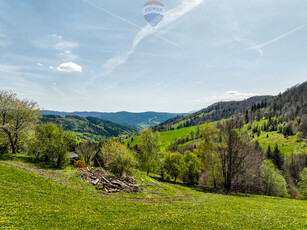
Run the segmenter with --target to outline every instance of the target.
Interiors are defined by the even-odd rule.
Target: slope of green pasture
[[[258,141],[259,144],[266,152],[269,144],[271,145],[271,148],[272,152],[276,144],[278,144],[278,146],[281,152],[285,154],[289,154],[294,152],[295,148],[302,143],[297,136],[297,135],[290,136],[286,138],[285,138],[283,134],[276,132],[278,131],[268,132],[264,132],[262,131],[259,137],[255,134],[253,139],[252,140],[253,142]],[[268,119],[264,120],[261,120],[257,122],[260,127],[261,127],[262,123],[267,122],[268,122]],[[247,126],[246,124],[243,128],[243,129],[247,129],[248,124]],[[252,130],[249,130],[248,133],[252,135]]]
[[[165,148],[170,144],[174,143],[176,139],[184,138],[188,135],[189,135],[193,130],[194,134],[199,126],[200,130],[204,127],[205,127],[209,124],[212,124],[217,122],[212,122],[214,123],[209,123],[198,126],[196,126],[188,127],[170,131],[162,132],[160,133],[161,139],[161,147],[164,148]],[[139,138],[138,136],[134,136],[133,138],[133,142],[131,142],[131,138],[127,139],[125,142],[126,144],[130,143],[130,146],[134,146],[137,144],[139,144]]]
[[[303,201],[261,196],[248,195],[242,196],[229,196],[199,192],[191,188],[169,183],[158,182],[150,177],[142,176],[146,183],[144,191],[140,194],[121,194],[107,195],[95,190],[93,186],[82,182],[80,178],[76,177],[77,172],[71,170],[67,173],[63,172],[58,172],[63,177],[67,176],[66,183],[61,182],[15,167],[5,164],[8,162],[1,162],[0,167],[0,228],[7,229],[306,229],[307,211],[307,203]]]
[[[287,154],[293,153],[296,147],[297,146],[301,144],[301,142],[298,142],[298,139],[296,135],[290,136],[286,138],[285,138],[283,134],[275,132],[262,132],[260,136],[255,135],[255,137],[252,141],[258,141],[260,146],[267,151],[268,145],[270,144],[272,152],[276,144],[278,144],[279,149],[282,153]]]

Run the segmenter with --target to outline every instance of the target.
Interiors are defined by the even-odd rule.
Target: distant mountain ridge
[[[63,128],[63,130],[71,132],[75,134],[79,139],[84,140],[91,140],[98,141],[103,138],[127,136],[138,131],[136,128],[119,124],[109,121],[98,118],[92,117],[87,117],[85,118],[77,116],[67,116],[63,117],[58,115],[43,115],[40,119],[42,123],[52,122]]]
[[[111,113],[103,112],[67,112],[51,111],[47,110],[43,112],[43,115],[55,115],[63,117],[68,116],[77,116],[85,118],[88,117],[93,117],[98,118],[120,124],[134,127],[140,130],[153,126],[157,125],[171,118],[182,115],[186,115],[183,113],[169,113],[151,112],[135,113],[123,111],[124,112],[115,112]]]

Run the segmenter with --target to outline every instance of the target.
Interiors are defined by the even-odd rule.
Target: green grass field
[[[197,126],[188,127],[170,131],[162,132],[160,133],[161,139],[161,148],[165,148],[170,144],[174,143],[176,139],[184,138],[188,135],[193,131],[195,133],[198,127],[200,128],[200,131],[204,126],[205,128],[208,124],[212,124],[217,122],[213,122],[213,123],[204,124],[199,126]],[[126,144],[130,142],[130,146],[135,146],[133,145],[139,144],[139,138],[138,136],[134,136],[133,138],[133,142],[131,142],[131,138],[126,140]],[[194,142],[192,141],[193,142],[188,142],[190,143]]]
[[[139,181],[143,186],[144,191],[138,194],[118,194],[108,195],[96,190],[92,185],[87,184],[76,176],[79,172],[74,169],[58,170],[41,168],[29,163],[14,161],[0,161],[0,229],[307,229],[307,202],[303,201],[272,197],[249,195],[225,195],[205,193],[180,185],[159,182],[152,178],[139,173],[138,177],[144,179],[144,182]]]
[[[293,153],[296,147],[302,143],[298,141],[297,135],[295,135],[285,138],[284,135],[275,131],[273,132],[262,132],[260,136],[255,135],[252,141],[258,141],[261,147],[266,151],[269,143],[271,146],[272,151],[276,143],[278,144],[279,148],[282,153],[287,154]],[[198,127],[202,128],[208,125],[217,123],[218,122],[213,122],[197,126],[187,127],[176,130],[168,131],[160,133],[161,137],[161,148],[164,149],[170,144],[175,143],[175,139],[184,138],[192,131],[195,133]],[[135,146],[133,145],[139,144],[139,136],[133,137],[133,142],[131,142],[131,138],[126,140],[126,144],[130,142],[130,146]],[[178,146],[182,146],[198,142],[200,140],[194,140]],[[260,125],[265,122],[269,120],[262,120],[256,123]],[[246,124],[243,128],[244,129],[248,128]],[[249,134],[253,133],[249,129]]]
[[[254,141],[258,141],[261,147],[267,151],[268,146],[270,143],[272,152],[276,144],[278,144],[278,146],[281,152],[285,154],[293,153],[296,147],[297,146],[301,144],[301,142],[298,142],[298,139],[296,135],[290,136],[287,138],[285,138],[283,134],[277,133],[276,131],[274,132],[263,132],[258,138],[257,136],[252,140]]]

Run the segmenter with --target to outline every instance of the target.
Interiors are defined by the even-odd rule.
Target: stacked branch
[[[140,185],[136,184],[135,183],[135,178],[127,176],[120,177],[116,177],[99,169],[93,170],[88,169],[88,170],[81,173],[79,175],[82,179],[89,183],[93,184],[97,189],[104,190],[108,193],[124,192],[131,193],[135,193],[140,191]]]

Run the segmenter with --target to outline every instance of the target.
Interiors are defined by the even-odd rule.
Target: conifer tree
[[[273,157],[270,144],[268,146],[267,154],[267,158],[272,160]]]
[[[278,144],[276,144],[273,152],[273,156],[272,160],[276,167],[280,170],[284,169],[283,168],[283,164],[284,160],[283,156],[278,147]]]

